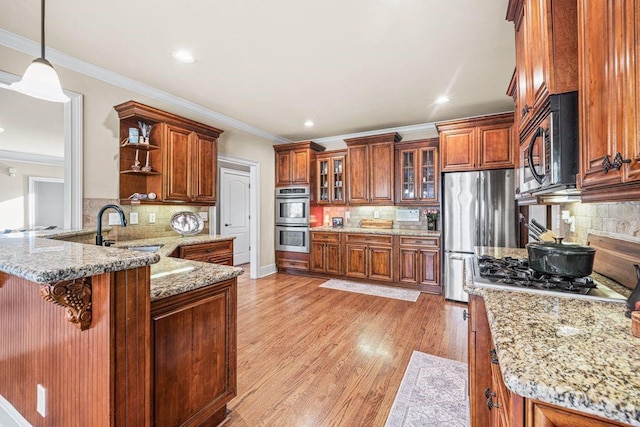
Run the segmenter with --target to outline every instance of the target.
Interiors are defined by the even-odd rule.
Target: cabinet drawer
[[[322,242],[332,242],[339,243],[340,241],[340,234],[336,232],[311,232],[311,241]]]
[[[224,241],[184,246],[179,248],[179,257],[182,258],[195,259],[195,257],[207,256],[216,253],[233,252],[233,240],[228,240]]]
[[[393,241],[393,235],[387,235],[365,234],[346,234],[346,243],[360,243],[369,244],[373,243],[378,244],[392,245]]]
[[[298,260],[280,259],[277,263],[278,268],[288,269],[309,270],[309,261]]]
[[[400,245],[415,245],[430,246],[439,247],[439,237],[429,237],[407,236],[400,236]]]

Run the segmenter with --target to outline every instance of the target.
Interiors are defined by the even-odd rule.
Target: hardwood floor
[[[413,350],[460,361],[467,361],[467,325],[462,316],[465,304],[445,302],[441,296],[421,294],[416,303],[320,288],[325,279],[289,275],[280,273],[257,280],[250,280],[248,272],[238,278],[238,396],[228,404],[230,415],[224,426],[383,426]]]

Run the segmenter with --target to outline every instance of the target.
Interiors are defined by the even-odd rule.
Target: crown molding
[[[60,157],[43,155],[30,153],[19,152],[7,150],[0,150],[0,160],[9,161],[14,161],[28,163],[34,163],[47,165],[58,166],[62,167],[65,166],[65,161],[64,157]]]
[[[291,141],[215,111],[209,109],[180,97],[173,95],[106,69],[86,62],[51,48],[47,48],[46,57],[52,63],[96,79],[185,110],[234,128],[277,143],[287,143]],[[0,28],[0,45],[37,57],[40,56],[40,44]]]
[[[323,145],[335,142],[341,142],[345,139],[363,137],[395,132],[403,136],[413,133],[432,131],[438,132],[434,123],[423,123],[425,124],[420,124],[397,127],[374,130],[362,132],[341,135],[318,138],[312,138],[313,142]]]

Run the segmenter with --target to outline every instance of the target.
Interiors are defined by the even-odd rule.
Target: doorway
[[[250,263],[250,173],[223,167],[220,170],[220,234],[224,236],[231,236],[235,237],[234,244],[234,265]]]
[[[29,196],[28,201],[29,229],[33,229],[36,227],[50,227],[54,226],[60,229],[64,228],[65,222],[65,208],[64,210],[65,190],[64,179],[30,176],[28,180],[28,186]]]
[[[220,171],[224,168],[235,171],[239,171],[249,175],[249,199],[248,204],[249,216],[249,264],[250,279],[256,279],[262,276],[260,274],[261,269],[259,264],[260,256],[260,201],[259,197],[260,191],[260,184],[258,178],[260,175],[260,164],[257,162],[224,154],[218,154],[218,170]],[[219,172],[219,198],[216,208],[211,210],[212,216],[215,216],[210,227],[213,226],[215,233],[215,228],[214,224],[219,221],[220,225],[226,224],[221,221],[222,209],[227,202],[224,199],[221,182],[221,176]],[[216,228],[221,230],[220,226]]]

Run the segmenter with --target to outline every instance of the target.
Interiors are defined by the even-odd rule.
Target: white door
[[[221,168],[221,178],[220,219],[220,234],[224,236],[234,236],[234,264],[237,265],[248,263],[250,259],[250,215],[249,202],[250,198],[249,181],[249,173],[225,168]]]

